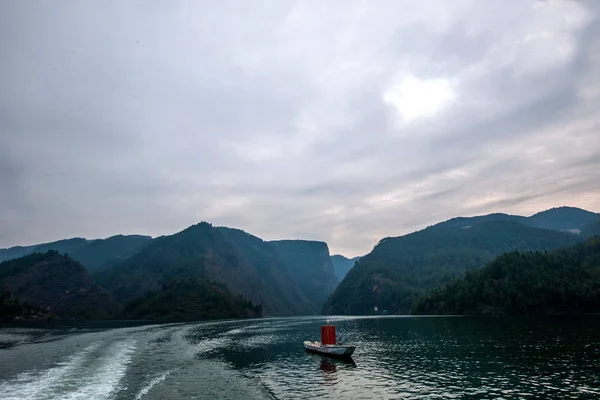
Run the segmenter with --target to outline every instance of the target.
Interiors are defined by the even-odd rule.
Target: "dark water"
[[[327,398],[344,399],[507,399],[528,398],[585,399],[600,398],[600,316],[575,317],[501,318],[441,317],[357,318],[333,318],[340,333],[358,346],[352,362],[330,360],[303,352],[302,340],[317,338],[323,318],[270,319],[229,322],[116,327],[98,326],[66,326],[50,328],[0,327],[0,393],[1,399],[297,399]]]

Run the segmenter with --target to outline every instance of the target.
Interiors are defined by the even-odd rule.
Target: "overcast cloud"
[[[0,2],[0,247],[78,236],[93,238],[122,233],[169,234],[200,221],[240,228],[266,239],[298,238],[328,241],[331,251],[351,256],[367,253],[381,237],[401,235],[454,216],[501,212],[528,215],[554,206],[572,205],[600,212],[600,6],[594,1],[241,1],[23,1]]]

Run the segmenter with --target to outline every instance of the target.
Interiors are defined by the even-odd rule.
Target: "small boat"
[[[328,320],[326,325],[321,326],[321,342],[315,341],[304,341],[304,346],[307,351],[323,354],[334,357],[350,357],[353,353],[355,349],[355,346],[347,345],[342,343],[338,343],[336,339],[335,325],[330,325]]]

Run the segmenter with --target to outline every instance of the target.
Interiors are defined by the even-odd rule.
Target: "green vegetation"
[[[350,270],[354,265],[361,257],[356,257],[349,259],[341,255],[332,255],[331,259],[338,282],[341,282]]]
[[[262,316],[262,306],[253,304],[251,300],[245,300],[242,295],[236,296],[232,295],[225,286],[219,283],[197,278],[177,278],[168,283],[158,292],[149,292],[140,298],[132,301],[126,305],[121,317],[127,319],[158,320],[171,320],[175,321],[226,318],[235,318],[258,317]]]
[[[600,311],[600,237],[594,237],[583,243],[550,253],[516,251],[500,256],[480,270],[468,272],[465,276],[439,288],[419,299],[413,307],[413,312],[417,314],[531,314],[554,313],[596,313]]]
[[[139,297],[148,291],[158,291],[172,279],[185,277],[205,279],[226,284],[232,293],[241,294],[247,299],[262,305],[266,315],[315,314],[317,311],[302,293],[292,274],[275,250],[274,245],[240,230],[214,227],[210,224],[204,222],[188,228],[174,235],[161,237],[153,240],[139,252],[121,263],[94,275],[98,283],[110,290],[124,303]]]
[[[46,314],[54,314],[57,318],[68,319],[97,319],[112,318],[116,316],[120,310],[120,306],[108,292],[97,285],[92,281],[84,267],[76,261],[55,251],[49,251],[44,254],[36,253],[21,258],[0,263],[0,290],[6,293],[10,293],[10,297],[5,297],[5,306],[9,307],[14,318],[14,310],[18,303],[21,307],[21,317],[25,317],[35,311],[43,310]]]
[[[557,207],[536,214],[526,219],[526,223],[531,226],[547,229],[558,230],[580,230],[590,223],[597,221],[600,216],[599,214],[572,207]]]
[[[413,301],[425,291],[436,287],[467,271],[481,267],[501,253],[517,250],[550,250],[579,242],[581,237],[572,234],[530,227],[517,222],[486,220],[480,223],[459,227],[441,225],[428,228],[418,232],[400,237],[383,239],[370,253],[359,260],[328,300],[324,308],[325,314],[373,314],[375,306],[380,310],[387,310],[391,313],[409,313]]]
[[[28,303],[21,303],[17,297],[8,291],[2,291],[0,294],[0,322],[3,322],[17,320],[31,320],[52,319],[56,316],[47,313],[39,307]]]
[[[117,235],[108,238],[89,241],[86,245],[68,253],[71,257],[78,261],[86,267],[91,274],[121,262],[137,253],[150,243],[152,238],[148,236],[136,235]]]

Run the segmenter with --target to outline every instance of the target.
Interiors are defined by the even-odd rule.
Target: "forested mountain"
[[[323,242],[299,240],[282,240],[270,242],[274,247],[279,257],[284,263],[287,268],[292,274],[299,289],[312,305],[315,313],[319,313],[328,297],[333,291],[338,283],[330,256],[327,244]]]
[[[151,237],[139,235],[118,235],[105,239],[88,240],[83,238],[78,238],[66,239],[53,242],[29,246],[19,246],[6,249],[0,249],[0,261],[17,258],[34,253],[44,253],[50,250],[54,250],[62,254],[67,254],[72,258],[78,261],[92,273],[100,269],[108,267],[133,255],[150,242]]]
[[[66,319],[92,319],[113,318],[117,316],[120,309],[119,305],[112,295],[94,283],[83,266],[76,261],[55,251],[49,251],[45,253],[36,253],[0,263],[0,290],[3,294],[0,304],[0,318],[11,319],[32,313],[44,317],[56,317]]]
[[[498,213],[471,217],[457,217],[440,223],[434,226],[441,227],[469,227],[483,222],[498,221],[505,221],[518,222],[522,224],[545,229],[576,232],[582,229],[587,225],[594,222],[600,218],[600,214],[573,207],[569,207],[563,206],[540,212],[528,217]]]
[[[526,219],[526,223],[532,226],[541,228],[557,230],[574,231],[580,230],[590,223],[597,221],[600,216],[600,214],[591,212],[577,208],[571,207],[557,207],[536,214]]]
[[[241,296],[232,295],[225,286],[199,278],[179,278],[170,281],[159,291],[147,293],[142,297],[132,301],[125,306],[121,317],[127,319],[156,320],[173,320],[177,321],[225,318],[235,318],[258,317],[262,315],[262,306],[253,304],[251,300],[246,300]]]
[[[355,262],[359,260],[360,257],[355,257],[349,259],[342,255],[331,255],[331,259],[338,282],[342,281],[350,269],[354,266]]]
[[[148,236],[136,235],[117,235],[104,239],[100,239],[89,241],[86,245],[74,250],[68,254],[73,258],[83,264],[92,274],[97,271],[108,267],[118,263],[132,256],[149,244],[152,238]]]
[[[324,301],[315,307],[304,293],[292,272],[278,253],[274,244],[263,240],[244,231],[238,229],[219,227],[218,230],[232,242],[256,268],[256,272],[261,278],[268,289],[266,295],[275,303],[275,307],[270,306],[266,311],[272,314],[318,314]],[[306,260],[302,254],[296,254],[299,261],[309,262],[310,259]],[[266,304],[264,300],[254,300],[260,304]]]
[[[86,239],[80,238],[73,238],[71,239],[65,239],[53,242],[33,245],[29,246],[18,246],[5,249],[0,249],[0,261],[4,261],[22,257],[29,254],[36,253],[45,253],[50,250],[55,250],[62,254],[69,253],[89,243]]]
[[[441,224],[405,236],[382,239],[372,252],[360,259],[328,300],[324,308],[325,314],[372,314],[375,308],[393,313],[408,313],[415,298],[423,292],[446,282],[467,270],[479,268],[499,254],[515,250],[550,250],[581,241],[580,237],[574,234],[531,227],[518,222],[485,220],[484,222],[458,227]]]
[[[419,314],[529,314],[552,313],[600,313],[600,237],[594,237],[585,242],[550,253],[530,252],[513,252],[501,255],[482,269],[468,272],[465,276],[439,288],[420,299],[413,307],[413,312]]]
[[[242,294],[245,298],[263,306],[266,315],[285,315],[311,313],[312,307],[301,294],[290,274],[286,272],[282,261],[277,258],[271,245],[242,231],[214,227],[210,224],[204,222],[192,226],[176,234],[155,239],[141,251],[120,264],[93,275],[100,284],[110,290],[122,301],[129,301],[141,296],[148,291],[157,291],[173,279],[184,277],[201,278],[224,283],[233,294]]]
[[[595,220],[595,221],[584,226],[581,231],[581,236],[585,238],[588,238],[594,236],[600,236],[600,216],[599,218]]]

